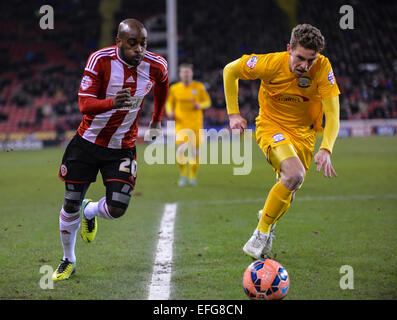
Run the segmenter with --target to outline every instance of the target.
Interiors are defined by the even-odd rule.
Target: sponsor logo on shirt
[[[331,82],[332,86],[333,85],[335,84],[335,80],[334,75],[332,71],[331,70],[328,74],[328,81]]]
[[[144,97],[140,96],[134,96],[130,97],[128,102],[132,103],[130,104],[132,105],[124,106],[116,109],[121,110],[131,110],[131,111],[139,109],[140,106],[142,102]]]
[[[81,83],[81,87],[83,91],[87,90],[92,84],[93,82],[91,78],[87,75],[83,77]]]
[[[285,103],[297,103],[306,102],[310,100],[306,97],[298,95],[280,95],[276,97],[277,101]]]
[[[257,56],[253,56],[247,61],[246,65],[251,69],[252,69],[256,66],[257,62]]]

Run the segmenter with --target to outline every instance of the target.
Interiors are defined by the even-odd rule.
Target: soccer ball
[[[290,281],[288,273],[286,269],[281,264],[274,260],[270,259],[263,259],[255,261],[248,266],[244,273],[243,280],[243,285],[244,291],[251,300],[276,300],[283,299],[287,294],[289,290]]]

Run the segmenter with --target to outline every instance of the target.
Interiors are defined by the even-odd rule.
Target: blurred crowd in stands
[[[79,0],[62,1],[58,0],[38,1],[9,0],[0,2],[0,68],[0,132],[25,132],[55,130],[60,131],[76,129],[81,119],[77,99],[77,92],[85,64],[90,53],[98,49],[101,26],[101,17],[98,10],[100,0],[85,1]],[[337,0],[330,2],[312,0],[298,1],[295,23],[310,23],[320,28],[326,39],[325,55],[330,59],[341,93],[341,119],[397,118],[397,19],[397,3],[390,0],[348,1]],[[212,108],[205,111],[205,125],[210,126],[225,126],[227,122],[222,80],[222,69],[225,64],[245,54],[284,51],[290,36],[290,21],[274,0],[263,1],[251,0],[217,1],[206,0],[196,1],[186,1],[178,0],[178,61],[193,63],[197,80],[204,82],[212,98]],[[144,21],[154,16],[164,16],[165,4],[164,0],[138,1],[123,0],[115,18],[117,22],[130,16]],[[259,81],[240,81],[240,111],[252,125],[258,112],[257,97]],[[55,29],[42,31],[39,26],[39,7],[44,4],[52,5],[55,12]],[[349,3],[354,9],[354,30],[342,30],[339,26],[339,7]],[[141,124],[145,125],[150,119],[154,97],[148,95],[141,117]],[[150,28],[148,50],[156,50],[150,46]]]

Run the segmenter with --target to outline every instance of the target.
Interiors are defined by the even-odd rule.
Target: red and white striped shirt
[[[102,49],[91,54],[87,62],[78,93],[80,110],[83,114],[83,118],[77,131],[84,139],[101,146],[116,149],[121,149],[133,147],[136,140],[138,128],[137,124],[145,96],[149,93],[153,85],[154,107],[152,121],[160,121],[163,113],[169,85],[167,63],[164,58],[147,50],[140,64],[136,67],[128,64],[119,57],[117,45]],[[125,88],[130,88],[133,101],[132,107],[114,108],[113,100],[117,92]]]

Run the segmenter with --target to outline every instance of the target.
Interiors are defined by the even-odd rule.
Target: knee
[[[294,191],[300,188],[300,187],[303,183],[305,177],[305,173],[302,171],[298,171],[291,174],[286,175],[282,176],[281,181],[284,186],[288,189],[292,191]]]
[[[81,206],[81,203],[78,201],[72,201],[65,199],[64,201],[63,208],[65,212],[70,213],[74,213],[80,210]]]
[[[109,213],[112,217],[116,219],[119,218],[125,214],[127,208],[122,208],[110,206],[108,206]]]

